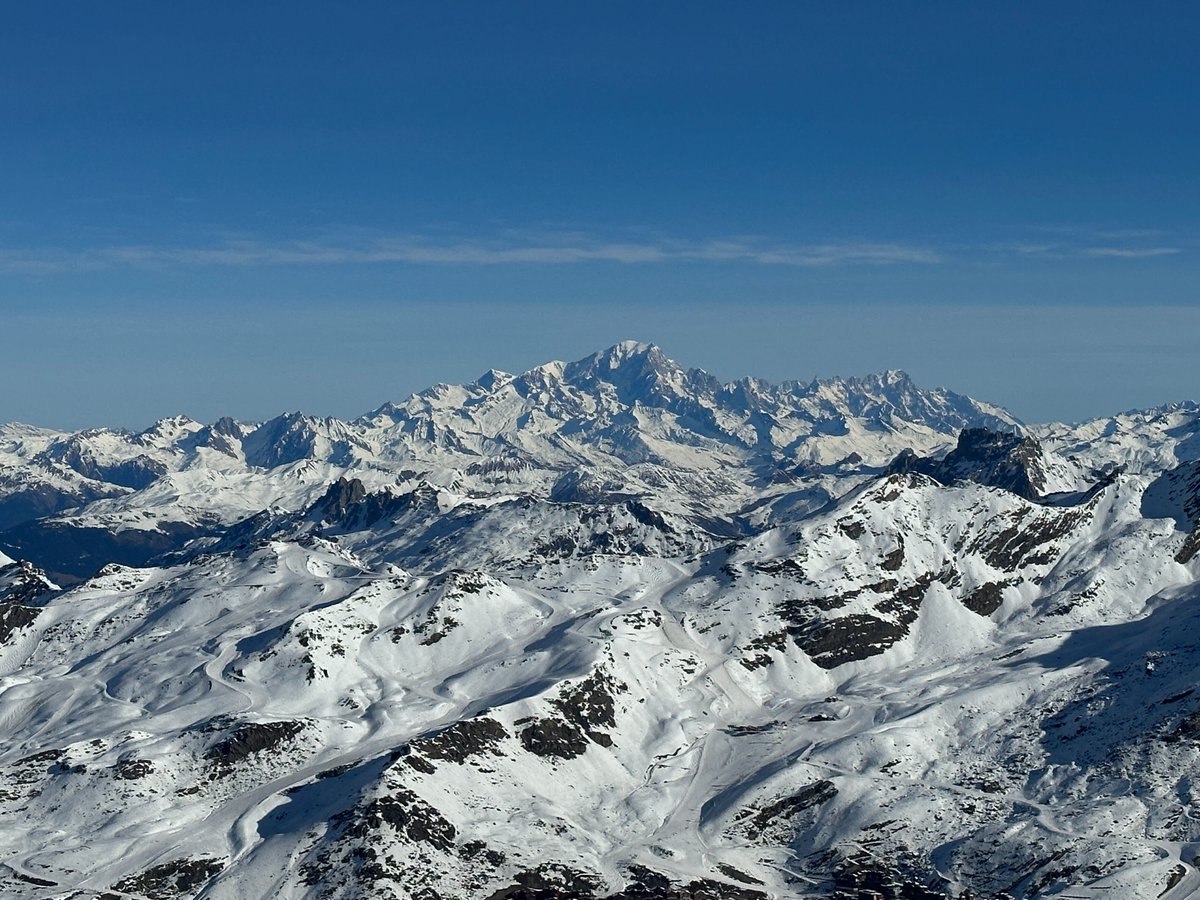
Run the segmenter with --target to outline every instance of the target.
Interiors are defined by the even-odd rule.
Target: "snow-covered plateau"
[[[627,342],[581,360],[433,388],[349,422],[290,413],[261,424],[169,418],[138,434],[101,428],[71,434],[19,424],[0,426],[0,898],[411,898],[415,900],[759,900],[763,898],[1187,898],[1200,892],[1200,405],[1179,404],[1078,424],[1024,425],[1004,410],[943,389],[920,389],[902,372],[803,383],[729,382],[678,366],[654,346]]]

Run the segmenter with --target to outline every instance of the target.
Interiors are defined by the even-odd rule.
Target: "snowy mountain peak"
[[[512,382],[515,376],[511,374],[495,369],[489,369],[474,382],[486,391],[494,391]]]
[[[352,422],[288,413],[257,425],[168,418],[138,436],[102,428],[72,435],[9,426],[0,438],[0,898],[69,897],[518,900],[1069,897],[1181,900],[1195,894],[1200,731],[1195,635],[1200,627],[1200,435],[1194,408],[1024,430],[1004,411],[941,388],[923,389],[901,372],[777,385],[748,377],[723,385],[700,369],[684,369],[653,345],[625,342],[573,363],[549,363],[515,376],[492,370],[468,385],[439,385]]]

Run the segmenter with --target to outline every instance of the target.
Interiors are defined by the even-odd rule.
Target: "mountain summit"
[[[1077,425],[1024,426],[1003,410],[895,372],[779,384],[682,368],[653,345],[625,342],[572,363],[550,362],[517,375],[491,370],[469,385],[437,385],[350,421],[291,413],[260,423],[166,418],[138,435],[105,428],[70,434],[11,424],[0,434],[0,897],[553,900],[1111,897],[1185,899],[1200,885],[1193,785],[1200,784],[1200,701],[1195,689],[1200,590],[1200,406],[1184,404]]]

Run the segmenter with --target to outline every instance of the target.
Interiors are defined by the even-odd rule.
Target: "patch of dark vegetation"
[[[224,860],[204,858],[177,860],[153,867],[137,875],[126,878],[114,885],[114,890],[128,894],[137,894],[157,900],[174,900],[194,893],[224,868]]]
[[[259,752],[276,748],[300,733],[306,727],[303,722],[286,720],[266,723],[247,722],[236,726],[233,731],[212,746],[203,755],[220,768],[228,768]]]
[[[962,600],[963,605],[974,613],[987,618],[1002,605],[1004,598],[1004,589],[1008,586],[1008,582],[989,582],[979,586]]]
[[[747,811],[740,813],[738,819],[749,819],[746,825],[747,835],[756,840],[762,836],[766,830],[780,820],[789,820],[804,811],[820,805],[834,798],[839,791],[831,781],[822,780],[809,785],[792,795],[781,799],[755,812]]]
[[[411,742],[410,750],[428,759],[445,760],[461,764],[472,756],[496,751],[496,745],[510,735],[500,722],[487,716],[460,721],[430,736],[419,738]],[[413,757],[409,756],[410,764]]]

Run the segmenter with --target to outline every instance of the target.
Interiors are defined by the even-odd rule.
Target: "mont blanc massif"
[[[1181,403],[1078,424],[1024,425],[1003,409],[942,389],[920,389],[902,372],[774,385],[748,378],[728,383],[674,363],[655,346],[628,342],[580,360],[432,388],[349,421],[291,413],[260,424],[168,418],[139,434],[108,428],[69,433],[13,423],[0,428],[0,890],[2,898],[411,898],[417,900],[876,898],[1184,898],[1200,892],[1200,405]]]

